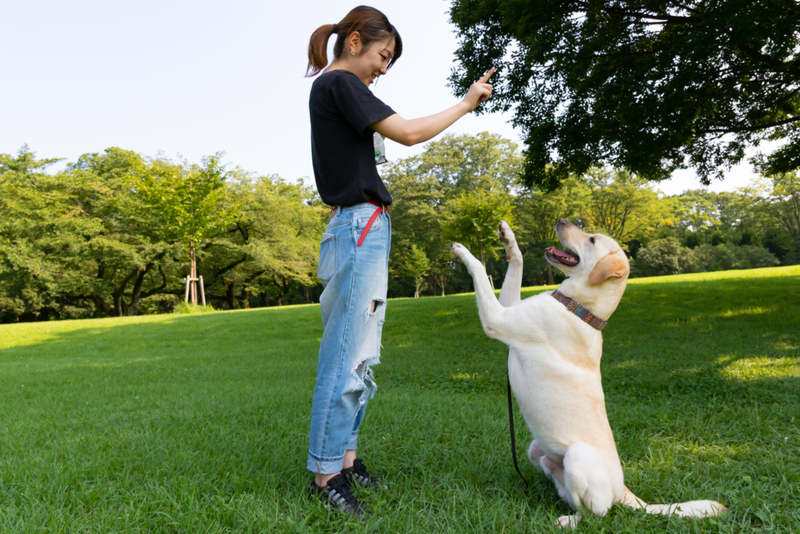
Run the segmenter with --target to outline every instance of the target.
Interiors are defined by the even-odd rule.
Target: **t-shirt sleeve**
[[[379,99],[355,76],[345,74],[338,77],[331,87],[331,94],[338,107],[345,118],[356,130],[363,137],[373,134],[369,125],[395,114],[394,110]]]

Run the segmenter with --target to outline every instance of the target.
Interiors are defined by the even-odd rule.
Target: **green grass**
[[[382,364],[375,369],[379,388],[363,426],[360,455],[393,486],[390,491],[359,494],[374,512],[365,524],[344,519],[305,497],[307,436],[321,322],[317,305],[232,312],[6,325],[0,327],[0,532],[419,532],[557,532],[551,521],[569,511],[551,486],[523,457],[530,437],[517,413],[520,464],[533,486],[526,490],[511,465],[505,397],[506,348],[482,335],[473,295],[388,301]],[[605,518],[588,518],[578,526],[581,532],[800,532],[800,408],[798,402],[800,379],[800,267],[791,267],[633,280],[606,331],[602,368],[608,411],[630,488],[648,502],[665,503],[707,498],[719,500],[732,509],[724,519],[698,520],[651,516],[617,507]]]

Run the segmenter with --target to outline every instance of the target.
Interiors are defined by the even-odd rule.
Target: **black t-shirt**
[[[393,115],[394,111],[375,96],[354,73],[346,70],[334,70],[321,75],[312,85],[309,102],[312,144],[312,158],[317,188],[323,201],[329,205],[347,206],[374,200],[388,206],[392,198],[377,172],[371,124]]]

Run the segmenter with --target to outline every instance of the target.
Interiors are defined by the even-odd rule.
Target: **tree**
[[[777,256],[784,265],[800,263],[800,177],[794,172],[762,177],[756,181],[755,187],[760,199],[757,209],[764,214],[772,221],[765,223],[764,242],[771,252]]]
[[[501,189],[506,192],[510,192],[518,186],[518,178],[522,161],[516,144],[495,134],[483,132],[476,135],[445,135],[439,140],[429,142],[417,161],[415,172],[416,176],[429,176],[439,185],[443,200],[448,200],[463,191],[482,189]]]
[[[202,252],[207,257],[204,272],[208,274],[210,291],[224,294],[223,298],[228,308],[249,307],[249,295],[258,295],[265,306],[271,295],[280,306],[294,290],[317,286],[316,269],[319,253],[319,240],[327,223],[329,210],[313,201],[319,196],[301,180],[294,185],[275,175],[254,177],[242,172],[234,172],[235,178],[230,186],[228,203],[240,203],[237,219],[224,231],[217,234]]]
[[[69,297],[76,288],[79,293],[91,293],[92,280],[74,266],[80,261],[85,241],[98,231],[98,225],[81,216],[81,210],[69,202],[68,179],[63,173],[52,175],[45,172],[46,167],[58,161],[54,159],[37,160],[27,146],[23,146],[15,156],[0,154],[0,318],[6,321],[26,320],[43,320],[64,315],[74,317],[86,316],[91,313],[91,305],[84,302],[77,302]]]
[[[653,240],[646,248],[639,251],[634,265],[641,276],[660,276],[687,272],[691,269],[692,251],[686,247],[682,247],[679,240],[673,237]]]
[[[222,203],[226,192],[225,185],[227,176],[223,167],[220,163],[221,153],[203,158],[202,165],[175,164],[161,159],[154,160],[151,164],[140,163],[131,175],[133,188],[146,200],[146,208],[160,215],[160,223],[166,234],[185,245],[190,264],[191,300],[193,304],[197,304],[197,294],[196,283],[197,278],[196,253],[198,247],[215,231],[228,225],[234,220],[238,206],[234,203],[223,210]]]
[[[794,241],[800,243],[800,177],[794,172],[763,177],[760,182],[764,189],[768,194],[767,200],[763,207],[779,222],[781,226]]]
[[[131,152],[112,147],[100,154],[86,154],[63,171],[51,174],[42,171],[52,160],[36,160],[33,154],[25,146],[16,157],[0,156],[0,287],[7,320],[39,320],[136,313],[142,300],[166,291],[169,268],[167,255],[171,250],[171,244],[163,241],[149,211],[143,208],[129,186],[126,177],[129,170],[141,163],[141,157]]]
[[[675,212],[675,223],[684,235],[690,232],[703,236],[708,235],[717,227],[721,219],[720,207],[716,200],[716,194],[703,189],[685,191],[676,197]],[[701,244],[702,236],[692,240],[697,244]]]
[[[513,207],[510,196],[503,193],[481,190],[465,192],[459,197],[448,202],[443,213],[442,232],[451,241],[459,241],[472,250],[478,250],[480,259],[485,269],[488,254],[495,259],[500,256],[495,247],[497,243],[497,229],[499,220],[505,220],[513,225]]]
[[[773,223],[763,212],[761,206],[763,202],[763,191],[747,188],[742,188],[736,191],[716,193],[703,190],[691,190],[670,198],[674,201],[671,207],[673,211],[673,219],[677,234],[685,239],[693,232],[699,235],[691,238],[693,243],[697,245],[703,242],[710,242],[714,245],[724,242],[740,241],[746,228],[760,232]]]
[[[450,15],[461,39],[451,83],[457,94],[464,94],[471,83],[492,65],[496,65],[494,97],[483,108],[488,111],[515,111],[513,122],[526,134],[524,181],[552,191],[566,178],[608,164],[653,181],[669,178],[675,169],[694,167],[703,185],[722,178],[725,169],[743,160],[745,148],[768,139],[786,142],[761,163],[766,173],[786,172],[800,167],[800,31],[800,9],[794,0],[726,0],[601,1],[575,0],[453,0]]]
[[[424,279],[430,268],[430,262],[424,251],[416,245],[412,245],[407,254],[403,255],[402,262],[400,268],[405,275],[409,276],[414,280],[415,292],[414,298],[418,298],[420,294],[420,289],[423,285]]]
[[[100,153],[83,154],[75,163],[68,165],[66,171],[73,185],[70,192],[70,201],[81,206],[81,215],[99,222],[101,229],[88,240],[84,268],[94,276],[98,285],[90,295],[96,307],[96,314],[118,316],[138,313],[144,299],[169,292],[168,286],[174,264],[169,256],[176,251],[175,241],[166,238],[155,211],[148,209],[142,199],[130,185],[130,176],[134,169],[146,165],[142,157],[133,152],[111,147]]]
[[[584,178],[591,191],[591,196],[586,208],[585,217],[588,223],[585,231],[602,233],[611,237],[621,243],[625,243],[635,235],[673,224],[668,200],[659,200],[657,193],[649,186],[647,182],[624,171],[612,171],[608,169],[592,169]]]

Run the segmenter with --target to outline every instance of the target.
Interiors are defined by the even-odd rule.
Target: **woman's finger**
[[[491,75],[495,72],[496,68],[492,67],[487,73],[478,80],[478,83],[486,83]]]

